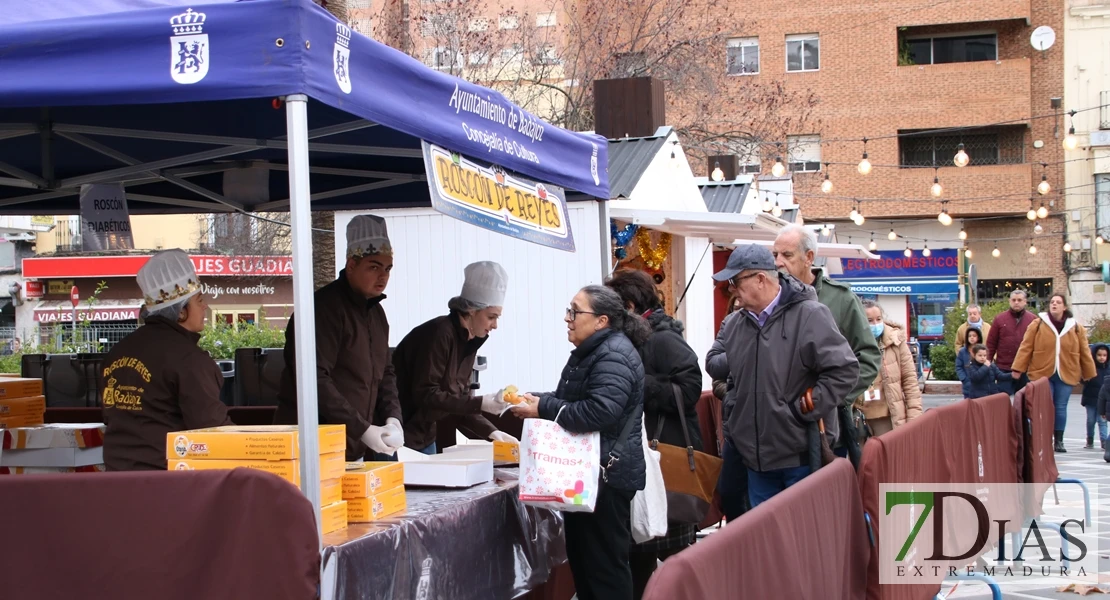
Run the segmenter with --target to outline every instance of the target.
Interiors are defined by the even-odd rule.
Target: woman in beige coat
[[[864,414],[873,435],[881,435],[894,429],[917,417],[922,413],[921,394],[916,375],[916,366],[903,329],[897,325],[886,321],[881,307],[874,301],[864,299],[863,303],[869,324],[882,352],[882,363],[879,375],[863,397],[857,400],[857,406]]]

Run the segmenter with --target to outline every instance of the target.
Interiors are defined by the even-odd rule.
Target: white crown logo
[[[207,17],[204,13],[194,12],[190,7],[186,12],[175,16],[170,19],[170,23],[173,29],[175,35],[192,34],[197,34],[201,33]]]
[[[336,23],[336,29],[337,37],[336,44],[345,48],[349,47],[349,44],[352,33],[350,28],[341,23]]]

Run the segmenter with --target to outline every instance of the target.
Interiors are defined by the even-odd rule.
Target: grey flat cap
[[[777,269],[774,258],[770,250],[764,246],[751,244],[736,247],[731,254],[724,269],[713,276],[716,281],[727,281],[746,270],[752,270],[773,271]]]

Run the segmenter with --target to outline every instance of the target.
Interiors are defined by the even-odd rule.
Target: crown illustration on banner
[[[337,38],[336,43],[340,46],[345,47],[349,47],[350,39],[352,35],[351,29],[342,23],[337,23],[336,28]]]
[[[173,29],[175,35],[202,33],[203,26],[206,20],[206,16],[204,13],[194,12],[190,7],[186,12],[175,16],[170,19],[170,23]]]

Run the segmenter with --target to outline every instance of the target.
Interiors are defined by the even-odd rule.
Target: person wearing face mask
[[[166,469],[166,436],[171,432],[219,426],[232,424],[220,396],[223,378],[220,368],[198,344],[205,323],[207,306],[192,262],[184,250],[174,249],[154,254],[138,272],[137,280],[145,299],[141,314],[145,324],[115,345],[102,362],[99,380],[105,430],[103,449],[104,464],[108,471],[150,470]]]
[[[996,316],[986,336],[986,345],[988,349],[988,359],[997,366],[1002,376],[998,384],[999,391],[1012,395],[1024,387],[1020,372],[1012,372],[1012,365],[1027,330],[1036,319],[1034,314],[1026,310],[1027,294],[1023,289],[1015,289],[1009,296],[1010,309]]]
[[[504,401],[504,390],[482,396],[473,396],[470,387],[470,380],[477,353],[498,325],[507,291],[507,273],[499,263],[484,261],[468,265],[464,271],[464,282],[460,294],[447,302],[450,314],[435,318],[413,329],[398,345],[393,356],[403,417],[406,447],[428,454],[436,454],[437,422],[448,415],[457,415],[460,432],[475,439],[516,442],[515,438],[498,430],[481,413],[500,414],[510,405]]]
[[[869,427],[874,435],[881,435],[907,423],[922,414],[922,399],[916,376],[916,367],[902,327],[886,320],[882,309],[874,300],[863,300],[862,304],[867,315],[870,329],[883,353],[879,375],[856,404],[865,415]]]
[[[404,440],[394,369],[389,358],[389,325],[382,303],[393,265],[393,252],[384,219],[371,215],[358,215],[347,226],[347,261],[338,278],[314,293],[316,340],[316,360],[319,424],[345,424],[347,441],[346,457],[348,461],[371,460],[390,460]],[[286,331],[285,366],[279,392],[279,403],[275,417],[275,424],[297,424],[296,351],[294,317],[290,317]]]
[[[1028,327],[1012,365],[1012,378],[1017,379],[1026,373],[1030,381],[1048,377],[1051,384],[1055,414],[1055,452],[1066,453],[1063,441],[1067,415],[1067,405],[1074,387],[1096,377],[1097,371],[1088,343],[1085,328],[1076,322],[1062,294],[1053,294],[1050,299],[1048,313],[1040,313],[1038,320]]]
[[[969,329],[974,329],[980,331],[980,339],[985,340],[989,334],[991,326],[983,321],[981,315],[981,308],[976,304],[969,304],[966,309],[967,319],[957,330],[957,347],[964,347],[966,344],[966,337]]]

